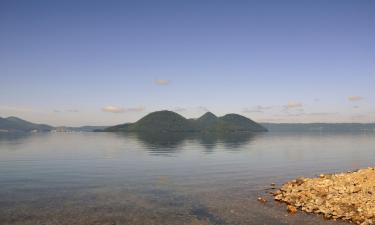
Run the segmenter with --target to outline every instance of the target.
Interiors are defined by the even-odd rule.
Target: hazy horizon
[[[275,1],[259,2],[191,1],[187,2],[165,1],[110,2],[74,1],[55,2],[43,1],[22,2],[16,1],[0,1],[0,117],[15,116],[34,122],[51,124],[55,126],[110,125],[136,121],[150,112],[165,109],[174,111],[188,118],[196,118],[208,110],[219,116],[229,113],[238,113],[259,122],[296,123],[307,123],[318,122],[375,123],[375,93],[373,89],[375,82],[375,1]]]

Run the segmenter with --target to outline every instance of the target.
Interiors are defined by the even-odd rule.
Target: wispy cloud
[[[350,96],[349,95],[348,100],[352,102],[360,101],[364,99],[362,96]]]
[[[170,84],[170,80],[161,79],[157,79],[156,81],[155,79],[155,84],[162,86],[169,85]]]
[[[103,112],[118,113],[124,113],[125,111],[125,109],[120,107],[112,106],[105,106],[107,107],[103,107],[102,110]]]
[[[285,105],[286,110],[287,109],[291,109],[302,108],[303,106],[304,105],[300,102],[293,101],[289,101],[287,105]]]
[[[105,106],[107,107],[103,107],[102,110],[104,112],[117,113],[134,112],[141,112],[145,110],[145,108],[141,106],[142,107],[129,108],[125,108],[114,106]]]

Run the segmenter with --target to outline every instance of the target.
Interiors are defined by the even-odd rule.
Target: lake
[[[38,224],[89,225],[199,225],[298,224],[345,224],[345,223],[323,220],[321,216],[302,213],[288,215],[284,204],[273,202],[269,184],[274,183],[278,186],[298,176],[316,176],[323,173],[352,170],[375,165],[375,133],[274,133],[270,132],[255,135],[245,134],[227,135],[157,134],[75,133],[44,133],[25,135],[0,135],[0,225]],[[269,201],[264,204],[257,201],[258,197],[265,197]]]

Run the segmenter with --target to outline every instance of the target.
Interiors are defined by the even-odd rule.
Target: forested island
[[[197,119],[187,119],[175,112],[165,110],[151,113],[134,123],[127,123],[106,128],[102,131],[113,132],[129,132],[133,131],[144,132],[212,132],[265,132],[268,130],[261,125],[246,117],[236,114],[230,114],[220,117],[218,117],[209,111]]]

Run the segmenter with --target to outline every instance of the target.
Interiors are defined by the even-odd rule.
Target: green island
[[[215,116],[212,112],[208,112],[197,119],[188,119],[174,112],[165,110],[150,113],[136,122],[134,123],[127,123],[110,127],[100,131],[111,132],[145,132],[143,131],[151,132],[213,132],[217,133],[236,132],[266,132],[267,129],[250,119],[246,117],[236,114],[230,114],[220,117]]]

